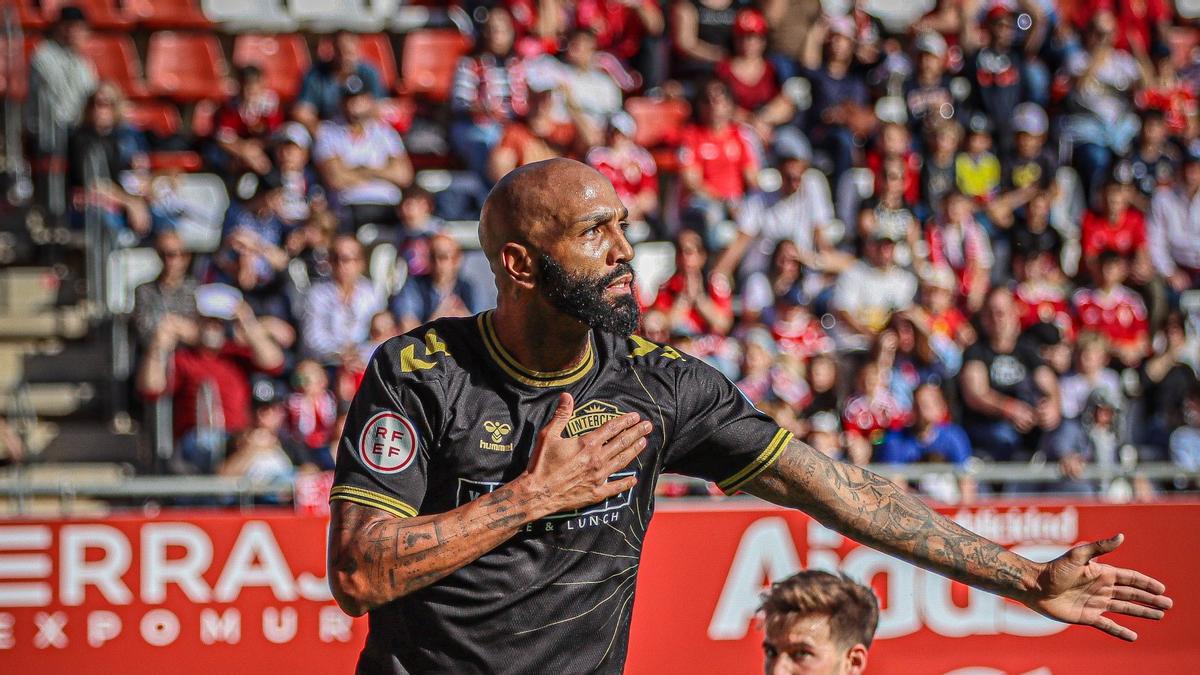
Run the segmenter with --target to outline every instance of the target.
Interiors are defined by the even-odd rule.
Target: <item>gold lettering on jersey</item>
[[[623,413],[613,404],[601,401],[593,400],[577,408],[567,423],[567,435],[571,437],[578,436],[600,427],[607,422],[618,417]]]
[[[502,443],[504,437],[511,433],[512,429],[511,424],[492,421],[485,421],[483,426],[486,432],[491,434],[491,441],[483,440],[480,441],[480,448],[491,451],[500,452],[511,452],[513,449],[513,443]]]
[[[435,330],[431,329],[425,335],[426,355],[431,357],[439,353],[450,356],[445,344],[437,335]]]
[[[433,362],[422,360],[415,355],[415,345],[408,345],[401,350],[400,355],[400,363],[402,372],[407,373],[434,368],[436,364]]]

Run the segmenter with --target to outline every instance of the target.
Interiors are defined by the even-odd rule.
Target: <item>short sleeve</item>
[[[665,470],[710,480],[726,493],[732,494],[769,468],[782,454],[792,435],[755,407],[733,383],[712,367],[695,358],[687,357],[677,368],[675,422],[674,433],[668,448]]]
[[[312,157],[314,162],[323,162],[337,156],[337,150],[333,136],[335,135],[334,127],[326,123],[322,123],[317,130],[314,142]]]
[[[403,373],[402,364],[406,351],[415,349],[416,340],[405,336],[392,339],[377,349],[369,363],[360,387],[351,405],[337,452],[334,484],[330,494],[330,501],[346,501],[379,509],[399,517],[415,517],[425,496],[430,459],[440,433],[441,386],[432,370]]]

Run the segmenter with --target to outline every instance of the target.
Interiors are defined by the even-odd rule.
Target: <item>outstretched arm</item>
[[[1102,564],[1092,559],[1118,547],[1123,535],[1077,547],[1050,563],[1035,563],[971,532],[932,510],[922,500],[903,492],[885,478],[856,466],[838,462],[794,440],[774,464],[744,487],[746,491],[774,503],[804,510],[822,523],[868,545],[955,580],[1022,602],[1037,612],[1060,621],[1089,625],[1127,641],[1136,640],[1137,634],[1102,615],[1105,611],[1158,620],[1172,604],[1162,583],[1137,572]]]

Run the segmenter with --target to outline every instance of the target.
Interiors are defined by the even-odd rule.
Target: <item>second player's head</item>
[[[539,303],[546,309],[577,320],[596,329],[627,335],[637,328],[639,309],[633,294],[633,251],[624,234],[628,212],[608,180],[587,165],[568,159],[553,159],[522,166],[501,178],[484,204],[480,225],[481,244],[496,277],[500,303],[517,302]]]
[[[878,602],[872,590],[844,576],[808,569],[772,585],[764,598],[762,609],[764,616],[764,672],[768,675],[857,675],[866,669],[868,652],[879,618]]]

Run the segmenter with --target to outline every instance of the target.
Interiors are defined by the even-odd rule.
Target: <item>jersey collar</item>
[[[569,385],[579,380],[592,370],[595,364],[595,350],[590,332],[584,357],[576,366],[563,370],[551,372],[534,371],[523,366],[501,344],[494,329],[491,310],[478,315],[477,323],[483,343],[489,356],[504,373],[521,384],[536,387],[552,387]]]

